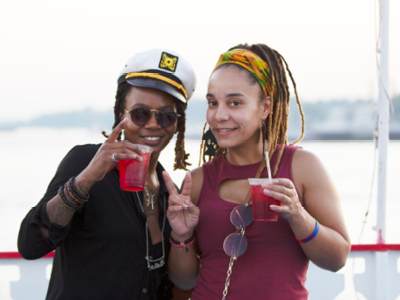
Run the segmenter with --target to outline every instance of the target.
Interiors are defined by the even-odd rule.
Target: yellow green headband
[[[275,100],[277,96],[276,86],[273,76],[271,79],[271,73],[270,69],[264,60],[254,53],[248,50],[236,49],[237,50],[228,51],[220,55],[220,57],[214,69],[223,64],[231,63],[236,64],[241,66],[247,70],[256,78],[260,85],[265,95]]]

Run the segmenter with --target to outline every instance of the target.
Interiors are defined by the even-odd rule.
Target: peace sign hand
[[[190,199],[191,188],[192,180],[190,173],[186,173],[181,193],[179,194],[168,173],[165,170],[163,173],[164,180],[169,193],[169,204],[167,212],[167,217],[169,221],[170,225],[172,229],[176,235],[182,237],[187,236],[191,236],[194,229],[198,222],[199,218],[200,211],[198,207],[193,204]]]
[[[106,174],[116,166],[117,162],[115,160],[131,159],[135,159],[142,162],[142,158],[138,154],[143,154],[139,148],[135,145],[126,140],[122,141],[116,141],[119,135],[126,125],[129,120],[126,118],[117,125],[106,140],[99,149],[87,167],[83,172],[88,181],[93,184],[103,179]]]

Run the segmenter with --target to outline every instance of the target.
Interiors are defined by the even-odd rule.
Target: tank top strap
[[[292,173],[292,169],[291,169],[293,157],[296,150],[303,147],[297,146],[291,146],[285,145],[279,165],[278,171],[275,177],[278,178],[287,178],[293,181]],[[271,171],[273,172],[274,169],[278,159],[280,147],[280,145],[277,145],[277,147],[271,160]],[[268,177],[268,172],[266,168],[265,168],[261,176],[262,177]]]

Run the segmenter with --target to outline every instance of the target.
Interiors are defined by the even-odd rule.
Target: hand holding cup
[[[266,183],[261,186],[264,188],[263,193],[279,201],[281,205],[271,205],[270,209],[281,214],[283,218],[289,221],[302,213],[304,209],[299,201],[295,186],[292,181],[286,178],[277,178],[273,179],[272,183]]]
[[[139,148],[139,147],[133,144],[126,140],[122,141],[116,141],[119,135],[126,125],[129,119],[125,118],[115,127],[109,136],[101,146],[87,167],[82,173],[87,179],[87,180],[93,184],[103,179],[106,174],[115,167],[117,163],[115,162],[124,159],[135,159],[138,161],[142,161],[142,158],[138,155],[143,153]]]

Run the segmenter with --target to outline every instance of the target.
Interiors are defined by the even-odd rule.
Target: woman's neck
[[[155,187],[156,184],[157,186],[156,169],[160,153],[156,154],[152,153],[150,157],[149,165],[148,170],[146,181],[146,184],[150,186],[151,187]]]
[[[261,140],[257,143],[250,143],[246,144],[241,147],[234,148],[230,148],[225,155],[226,160],[231,164],[236,165],[246,165],[253,164],[259,162],[263,159],[262,146]],[[265,141],[265,149],[268,149],[268,142]]]

